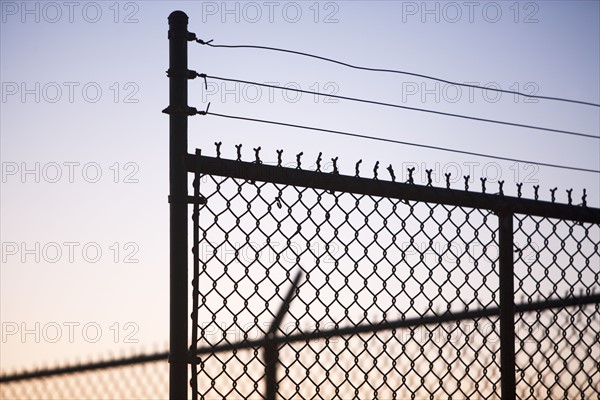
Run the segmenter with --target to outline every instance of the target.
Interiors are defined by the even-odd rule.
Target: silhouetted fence
[[[299,153],[295,169],[282,166],[282,152],[278,152],[278,165],[267,165],[261,162],[258,149],[254,149],[254,162],[242,162],[240,145],[237,160],[223,160],[217,143],[217,158],[188,154],[187,169],[194,174],[194,293],[192,353],[199,355],[192,364],[192,387],[198,398],[298,397],[307,398],[504,398],[595,398],[599,392],[600,278],[600,209],[504,196],[502,184],[491,194],[481,193],[415,184],[409,170],[409,184],[382,180],[376,164],[371,178],[361,178],[357,162],[354,176],[341,175],[333,159],[333,171],[320,172],[321,153],[316,163],[316,171],[303,170]],[[396,180],[391,166],[386,174]]]
[[[600,210],[587,207],[585,191],[579,205],[573,204],[572,191],[567,191],[567,204],[557,204],[553,188],[550,201],[542,201],[536,185],[535,200],[521,198],[521,184],[516,198],[505,195],[502,181],[494,188],[481,177],[481,192],[474,192],[466,176],[464,189],[450,188],[450,176],[446,174],[446,188],[433,188],[430,169],[427,183],[416,185],[409,169],[407,182],[397,182],[392,165],[387,168],[390,180],[381,179],[378,162],[365,179],[357,162],[353,176],[343,175],[334,157],[332,171],[321,171],[321,154],[317,157],[315,170],[302,169],[302,153],[296,155],[296,168],[282,166],[283,151],[277,151],[277,166],[262,163],[258,146],[249,162],[243,160],[241,145],[237,146],[237,160],[222,159],[218,142],[215,157],[188,153],[188,116],[211,115],[346,134],[341,132],[199,111],[188,105],[188,80],[205,76],[187,68],[187,42],[211,45],[187,30],[188,16],[178,10],[169,16],[169,56],[170,104],[164,111],[170,119],[170,399],[185,398],[191,385],[194,398],[453,398],[594,398],[598,396],[600,315]],[[188,228],[190,203],[193,207],[193,237],[192,324],[189,328]],[[193,196],[189,196],[189,173],[195,174]],[[595,173],[599,171],[549,164],[539,164]]]
[[[4,400],[87,400],[112,400],[153,399],[160,400],[168,398],[168,373],[167,352],[162,352],[143,355],[115,358],[103,361],[80,363],[72,365],[31,370],[8,374],[0,375],[0,397]]]
[[[451,188],[448,174],[445,188],[433,187],[430,170],[427,183],[416,184],[409,169],[407,182],[397,182],[395,170],[389,165],[385,180],[376,163],[366,178],[358,161],[353,176],[343,174],[333,157],[330,171],[323,171],[320,153],[312,170],[302,169],[302,153],[295,155],[295,168],[282,166],[283,151],[277,151],[277,165],[268,165],[260,159],[260,147],[254,149],[253,162],[243,161],[241,144],[235,161],[221,158],[220,142],[216,144],[216,157],[187,153],[187,117],[204,113],[187,106],[187,80],[199,75],[187,69],[187,42],[196,38],[187,31],[187,16],[180,11],[170,14],[170,105],[163,111],[170,115],[170,316],[169,397],[173,399],[194,398],[454,398],[597,398],[600,391],[600,233],[600,209],[587,207],[585,191],[577,206],[569,189],[566,204],[556,203],[556,189],[551,190],[550,201],[542,201],[535,186],[535,200],[521,198],[521,184],[516,197],[506,196],[501,181],[493,190],[483,177],[480,191],[474,192],[466,176],[464,188]],[[2,398],[166,398],[166,353],[0,377]],[[189,326],[188,233],[189,205],[193,205],[193,264],[191,330]],[[193,195],[188,196],[188,174],[194,174]]]

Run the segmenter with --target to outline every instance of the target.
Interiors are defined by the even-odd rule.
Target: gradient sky
[[[160,112],[168,103],[168,62],[167,17],[174,9],[184,10],[190,17],[189,30],[216,44],[255,44],[308,52],[359,65],[404,70],[456,81],[495,85],[500,88],[600,103],[600,3],[596,1],[477,2],[472,11],[463,3],[397,1],[269,2],[173,1],[47,3],[1,1],[1,159],[2,163],[1,218],[2,253],[0,309],[3,333],[0,356],[2,371],[123,351],[128,352],[167,346],[168,332],[168,117]],[[598,140],[482,123],[402,110],[339,101],[327,103],[306,93],[295,102],[294,95],[246,88],[209,80],[209,91],[199,78],[190,82],[189,104],[202,110],[209,101],[213,112],[288,122],[521,159],[600,170],[600,148]],[[494,94],[464,89],[457,101],[455,88],[407,76],[360,71],[288,54],[251,50],[214,49],[190,43],[189,68],[211,75],[279,84],[424,108],[599,135],[600,108],[547,101],[529,102],[504,93],[496,102]],[[223,157],[235,158],[235,144],[243,144],[243,159],[253,160],[252,147],[261,146],[264,161],[276,161],[275,149],[284,149],[284,162],[293,162],[300,151],[309,166],[322,150],[324,161],[337,156],[340,173],[353,174],[355,161],[362,158],[365,175],[379,159],[382,168],[393,163],[398,177],[410,165],[417,165],[416,183],[425,182],[424,168],[434,168],[434,185],[443,186],[443,172],[471,176],[471,187],[479,189],[479,177],[488,176],[488,192],[496,192],[498,179],[505,180],[505,192],[514,196],[517,182],[524,182],[524,196],[533,198],[533,185],[540,185],[541,199],[549,200],[549,188],[558,187],[557,201],[566,202],[566,189],[572,188],[575,204],[586,187],[588,205],[600,206],[600,179],[594,174],[492,160],[342,136],[198,116],[190,120],[189,149],[201,148],[206,155],[215,155],[213,142],[223,141]],[[39,333],[39,344],[33,332],[21,338],[22,327]],[[59,325],[62,336],[54,340]],[[462,188],[462,180],[452,186]]]

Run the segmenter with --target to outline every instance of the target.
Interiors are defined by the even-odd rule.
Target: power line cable
[[[288,53],[312,58],[344,66],[355,69],[376,72],[394,73],[437,81],[448,84],[453,85],[510,94],[531,98],[564,102],[569,103],[600,107],[600,104],[578,100],[569,99],[561,97],[546,96],[525,94],[518,91],[514,91],[487,87],[471,84],[457,82],[422,74],[399,70],[378,68],[374,68],[359,66],[340,61],[325,57],[298,51],[272,47],[253,45],[218,45],[210,43],[214,40],[205,41],[194,37],[194,40],[200,44],[215,48],[229,48],[227,49],[240,48],[267,50]]]
[[[475,152],[453,149],[437,146],[413,143],[409,142],[371,136],[367,135],[335,130],[307,126],[281,122],[238,116],[209,112],[208,109],[205,111],[195,111],[199,115],[211,115],[223,118],[248,121],[302,129],[335,134],[366,139],[374,140],[410,146],[462,154],[480,157],[530,164],[549,167],[571,170],[591,173],[600,174],[600,171],[591,169],[539,162],[492,155]]]
[[[376,105],[403,109],[428,113],[483,122],[526,128],[582,137],[590,138],[600,140],[600,136],[570,131],[524,124],[510,122],[483,118],[432,110],[413,107],[396,104],[350,97],[331,94],[321,93],[292,88],[277,86],[256,82],[215,76],[203,74],[197,74],[199,77],[231,82],[254,85],[282,90],[286,90],[301,93],[310,94],[327,97],[364,103]]]

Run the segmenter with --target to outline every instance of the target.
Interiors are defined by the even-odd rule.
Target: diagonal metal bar
[[[292,284],[285,297],[283,302],[269,328],[268,333],[270,335],[275,335],[285,315],[288,311],[292,300],[297,293],[298,285],[301,279],[303,274],[302,270],[299,270],[296,274],[292,282]]]
[[[277,332],[286,313],[288,312],[290,304],[297,292],[298,285],[302,275],[302,270],[299,270],[296,275],[289,290],[286,294],[284,300],[271,324],[264,341],[265,377],[266,375],[266,394],[265,396],[267,400],[274,400],[277,395],[277,369],[279,362],[279,353],[278,349],[279,343],[274,340]]]

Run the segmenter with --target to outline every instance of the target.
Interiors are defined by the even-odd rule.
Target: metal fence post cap
[[[189,21],[187,14],[182,11],[178,10],[177,11],[173,11],[169,16],[168,21],[169,19],[169,25],[183,25],[187,26]]]
[[[178,10],[176,10],[171,13],[168,18],[169,24],[185,23],[186,24],[188,23],[189,19],[186,13],[182,11]]]

